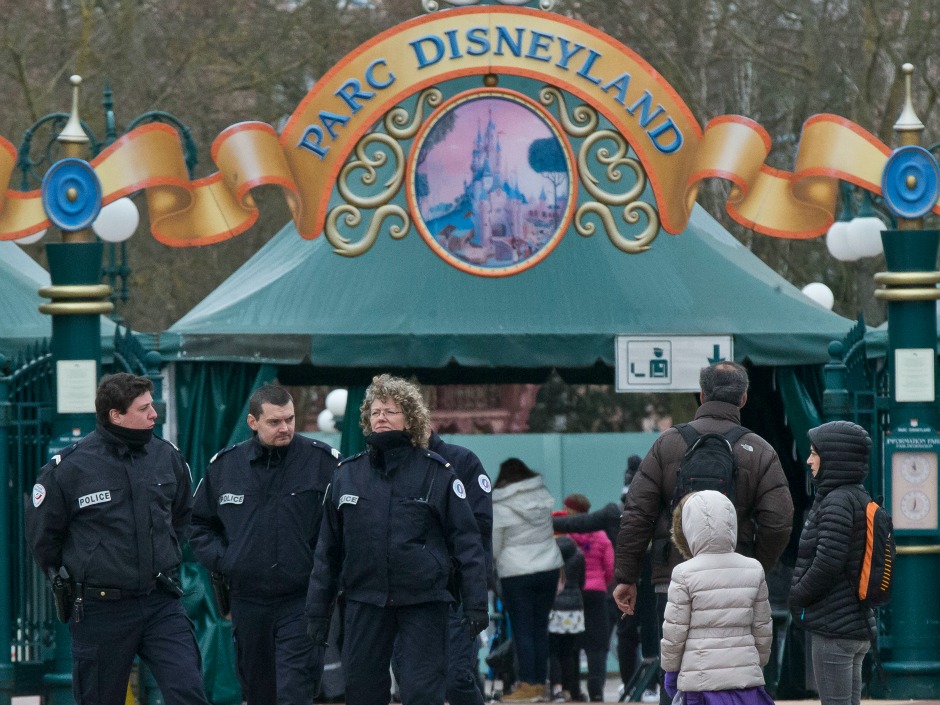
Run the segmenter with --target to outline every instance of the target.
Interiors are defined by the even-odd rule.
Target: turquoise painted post
[[[898,229],[882,232],[887,271],[876,275],[875,282],[884,286],[874,296],[888,302],[888,370],[889,374],[888,427],[883,439],[885,492],[894,520],[898,551],[894,568],[892,601],[886,620],[889,658],[883,662],[886,678],[883,696],[895,698],[940,698],[940,604],[934,590],[940,578],[940,518],[937,514],[938,494],[938,459],[940,455],[940,410],[938,406],[936,301],[940,300],[940,272],[936,271],[940,231],[923,229],[924,219],[940,198],[940,168],[932,155],[918,145],[924,126],[913,110],[910,87],[913,66],[905,63],[906,102],[895,128],[901,145],[890,155],[882,174],[882,190],[886,205],[898,219]]]
[[[11,590],[11,566],[9,560],[1,560],[0,565],[0,705],[11,705],[14,686],[14,669],[11,658],[11,644],[13,604]],[[9,434],[12,422],[8,383],[2,374],[7,360],[0,354],[0,546],[9,546],[10,542],[9,510],[10,504]]]

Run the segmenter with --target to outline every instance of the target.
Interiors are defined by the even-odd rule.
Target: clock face
[[[900,469],[903,476],[909,483],[916,484],[922,484],[930,477],[932,466],[931,460],[937,456],[932,454],[929,455],[921,453],[906,453],[900,460]]]
[[[901,498],[900,504],[901,510],[905,517],[916,522],[923,520],[930,513],[931,507],[931,500],[924,492],[917,490],[913,490],[904,494]]]

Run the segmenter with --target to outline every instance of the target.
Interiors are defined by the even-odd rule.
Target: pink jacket
[[[614,577],[614,550],[609,538],[603,530],[589,533],[572,533],[571,536],[585,555],[585,591],[605,591],[612,582]]]

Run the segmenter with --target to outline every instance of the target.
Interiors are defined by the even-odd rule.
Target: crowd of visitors
[[[644,692],[643,701],[695,705],[725,703],[770,704],[763,674],[773,640],[767,577],[790,539],[794,509],[787,479],[772,445],[740,424],[748,390],[747,370],[733,362],[719,362],[701,370],[701,404],[692,421],[662,432],[646,456],[629,457],[620,498],[595,511],[584,493],[567,494],[559,511],[542,475],[516,456],[504,460],[493,483],[475,454],[432,433],[429,410],[416,383],[388,375],[375,376],[359,409],[366,450],[346,458],[328,445],[296,435],[293,400],[284,388],[268,384],[252,393],[247,420],[252,439],[217,452],[194,493],[186,463],[175,448],[152,435],[155,416],[149,379],[124,374],[105,378],[97,392],[98,429],[44,466],[26,506],[27,535],[34,557],[53,583],[58,616],[72,632],[73,694],[78,705],[122,705],[134,655],[150,667],[169,704],[207,702],[200,684],[198,648],[179,601],[182,548],[186,541],[211,575],[220,615],[232,620],[239,683],[247,705],[308,705],[316,700],[328,643],[340,645],[345,703],[352,705],[388,705],[394,688],[404,705],[482,705],[485,696],[479,673],[479,637],[491,620],[489,593],[495,593],[499,623],[512,644],[515,664],[501,673],[503,702],[603,701],[611,636],[617,631],[619,672],[625,686],[658,657],[661,677]],[[867,472],[871,441],[864,429],[849,422],[832,422],[810,430],[809,466],[817,493],[804,525],[789,598],[795,622],[807,631],[812,673],[823,705],[859,704],[862,665],[874,627],[872,610],[859,607],[852,581],[864,554],[864,512],[854,497]]]

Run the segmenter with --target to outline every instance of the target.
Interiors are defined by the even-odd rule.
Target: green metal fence
[[[48,341],[35,344],[16,358],[8,359],[0,355],[0,546],[6,547],[8,560],[0,561],[0,705],[9,705],[13,695],[44,692],[53,668],[52,661],[63,656],[56,653],[56,639],[68,636],[57,622],[47,582],[28,552],[24,526],[24,510],[39,470],[54,450],[53,423],[55,415],[55,367]],[[117,326],[112,359],[101,368],[104,373],[123,371],[150,377],[154,383],[155,406],[162,412],[162,383],[159,353],[146,351],[130,329]]]
[[[0,359],[0,494],[0,511],[3,515],[0,530],[0,544],[6,547],[9,557],[2,569],[5,573],[0,581],[0,603],[4,612],[0,619],[0,653],[6,677],[0,688],[0,702],[12,692],[34,692],[44,663],[49,659],[54,648],[55,617],[50,595],[44,578],[27,552],[23,523],[24,503],[30,496],[37,470],[44,464],[54,416],[54,369],[52,356],[47,343],[40,343],[13,360]]]

